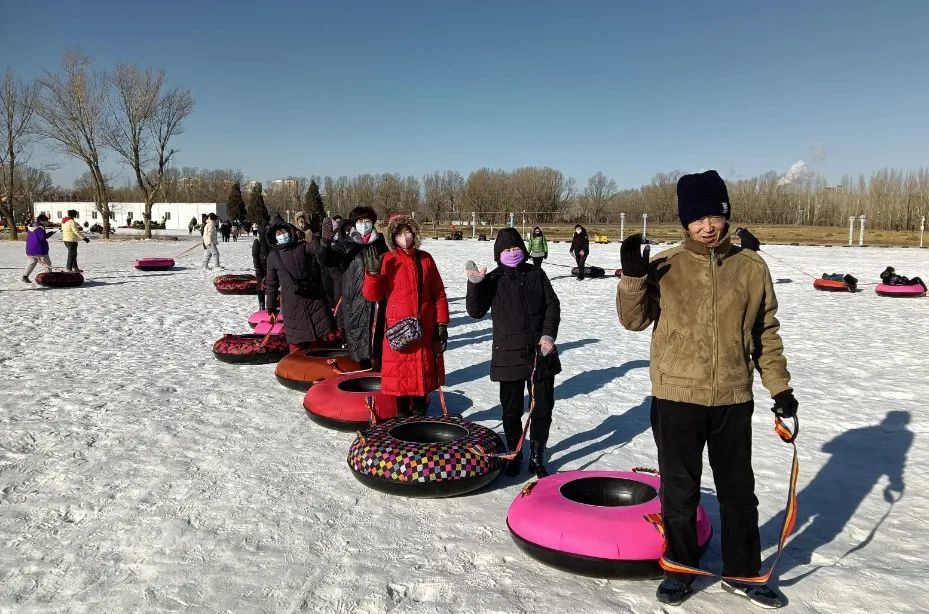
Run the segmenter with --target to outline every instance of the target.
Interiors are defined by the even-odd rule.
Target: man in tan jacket
[[[796,414],[797,404],[792,392],[776,315],[777,303],[770,273],[764,260],[754,251],[733,246],[728,235],[731,212],[726,185],[715,171],[683,176],[677,185],[679,216],[688,234],[683,245],[663,252],[658,260],[648,262],[648,247],[641,253],[641,235],[629,236],[621,246],[623,273],[617,292],[617,311],[625,329],[641,331],[653,324],[650,365],[653,398],[651,417],[662,479],[662,511],[668,560],[695,568],[699,561],[695,516],[700,497],[703,448],[707,445],[721,512],[723,576],[750,577],[758,575],[761,564],[757,506],[751,462],[753,397],[752,392],[753,370],[760,370],[762,383],[775,400],[775,412],[784,417]],[[677,606],[691,593],[692,575],[668,573],[656,592],[660,602]],[[781,607],[782,597],[767,587],[724,581],[723,588],[764,607]]]

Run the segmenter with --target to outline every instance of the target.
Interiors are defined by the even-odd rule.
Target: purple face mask
[[[507,267],[517,267],[524,259],[524,253],[520,250],[516,250],[512,251],[505,251],[500,254],[500,262]]]

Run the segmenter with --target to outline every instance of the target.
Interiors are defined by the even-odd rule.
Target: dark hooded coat
[[[287,340],[291,344],[314,343],[323,342],[336,331],[334,319],[323,287],[316,244],[301,241],[283,246],[277,245],[275,234],[280,228],[286,228],[296,237],[296,228],[277,219],[269,230],[267,236],[271,249],[267,262],[266,283],[266,308],[271,309],[278,308],[278,289],[281,294],[281,309],[285,323],[284,327]],[[309,289],[309,295],[297,295],[294,280],[303,280]]]
[[[494,245],[494,256],[498,266],[477,283],[467,282],[466,309],[472,318],[481,318],[492,309],[493,337],[490,377],[492,381],[509,381],[528,380],[531,376],[537,347],[542,337],[547,336],[556,339],[560,322],[560,302],[544,270],[526,262],[528,254],[524,241],[515,229],[507,228],[500,231]],[[500,253],[511,247],[520,247],[524,253],[524,261],[515,267],[500,265]],[[554,375],[560,368],[560,364],[552,367],[547,375]]]

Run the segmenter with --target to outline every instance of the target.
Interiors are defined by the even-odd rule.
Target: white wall
[[[170,215],[166,222],[166,229],[186,229],[192,217],[196,217],[199,222],[204,214],[215,213],[221,220],[226,218],[226,203],[154,203],[152,210],[152,221],[160,223],[165,214]],[[33,206],[35,216],[44,211],[53,223],[59,223],[62,217],[66,216],[69,209],[77,210],[81,224],[86,221],[91,225],[102,222],[94,202],[37,202]],[[134,221],[143,219],[144,203],[110,202],[111,222],[115,227],[125,226],[129,215]]]

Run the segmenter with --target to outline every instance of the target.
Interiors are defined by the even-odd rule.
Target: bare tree
[[[5,147],[0,156],[0,165],[4,170],[5,196],[3,202],[2,213],[6,217],[11,229],[11,238],[17,239],[16,199],[22,190],[17,188],[17,160],[34,141],[34,118],[38,97],[38,86],[34,83],[24,83],[16,79],[11,69],[8,69],[0,86],[0,106],[2,106],[3,120],[0,130]]]
[[[583,193],[583,198],[586,211],[587,222],[589,223],[593,220],[599,221],[609,202],[615,197],[617,190],[617,184],[615,180],[609,177],[602,172],[598,171],[588,179],[587,184]]]
[[[40,92],[36,112],[41,119],[38,125],[38,133],[53,141],[63,153],[81,160],[87,165],[94,183],[94,194],[96,206],[103,219],[104,238],[109,238],[111,213],[109,203],[109,194],[104,174],[101,168],[104,127],[103,117],[106,109],[107,81],[104,75],[92,72],[93,59],[78,51],[65,52],[59,74],[46,71],[39,81]]]
[[[128,163],[134,174],[136,183],[144,199],[144,238],[151,238],[151,213],[153,205],[162,188],[167,167],[177,150],[169,147],[171,139],[182,132],[182,122],[193,110],[194,104],[189,91],[176,88],[163,91],[165,77],[164,70],[142,69],[132,64],[119,64],[111,74],[109,80],[113,88],[113,95],[110,100],[111,117],[107,122],[107,129],[104,134],[106,143]]]

